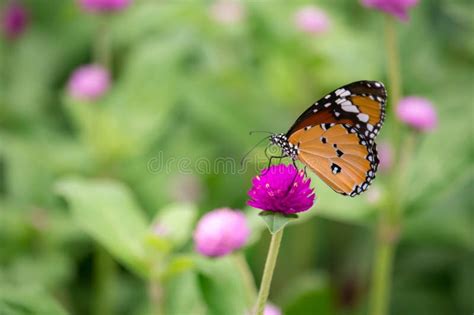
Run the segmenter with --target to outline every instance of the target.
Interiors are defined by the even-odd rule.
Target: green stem
[[[382,207],[378,224],[373,268],[369,310],[369,314],[374,315],[386,315],[388,311],[390,292],[392,277],[392,266],[400,228],[400,223],[402,219],[403,204],[399,198],[391,198],[388,203]],[[387,72],[388,72],[390,104],[393,117],[396,117],[396,107],[400,99],[402,93],[401,89],[402,83],[401,83],[399,51],[396,28],[396,20],[389,16],[386,16],[385,25],[385,40],[387,60]],[[403,155],[399,160],[400,144],[400,134],[401,126],[395,118],[393,121],[393,135],[395,151],[395,156],[398,162],[391,174],[394,176],[392,183],[392,194],[400,197],[402,188],[404,184],[404,176],[399,174],[404,173],[407,166],[405,161],[412,151],[405,150]]]
[[[159,282],[157,280],[151,279],[149,285],[149,295],[151,307],[151,314],[154,315],[164,315],[162,306],[163,302],[163,289]]]
[[[382,208],[382,212],[379,219],[375,253],[374,270],[373,268],[370,308],[370,315],[383,315],[387,314],[391,283],[391,279],[393,259],[399,236],[403,215],[403,209],[406,201],[402,190],[406,183],[410,159],[416,147],[417,134],[411,133],[403,140],[403,147],[404,149],[396,166],[396,176],[393,177],[392,188],[392,195],[397,197],[389,199],[389,203]]]
[[[395,240],[389,236],[391,233],[385,218],[381,218],[379,236],[377,240],[376,249],[375,264],[372,275],[372,288],[369,314],[374,315],[383,315],[387,314],[389,297],[391,284],[391,277],[393,260],[395,248]]]
[[[396,20],[392,17],[387,15],[385,21],[385,41],[387,61],[387,68],[389,88],[389,104],[393,117],[396,117],[396,108],[401,97],[402,93],[402,84],[400,70],[399,48],[396,27]],[[395,148],[395,151],[398,152],[400,137],[400,125],[396,119],[394,119],[392,130]]]
[[[254,278],[247,262],[243,253],[238,253],[233,256],[234,260],[238,269],[238,271],[243,280],[245,288],[246,294],[247,304],[250,309],[255,303],[257,296],[257,289],[255,283]]]
[[[98,315],[104,315],[113,314],[113,308],[112,304],[115,282],[114,284],[116,270],[114,261],[110,255],[101,247],[97,247],[94,258],[94,268],[95,294],[94,309],[93,314]]]
[[[109,36],[109,16],[100,16],[99,26],[95,43],[94,48],[94,56],[95,62],[99,64],[108,69],[110,69],[111,63],[110,39]]]
[[[401,85],[400,66],[397,35],[396,26],[396,21],[391,16],[386,16],[385,25],[385,40],[387,59],[387,67],[390,92],[391,101],[392,113],[395,114],[396,108],[397,105],[402,93],[401,89]]]
[[[273,273],[278,255],[281,241],[284,229],[283,228],[272,235],[270,246],[265,265],[262,279],[256,305],[256,315],[263,315],[265,307],[269,294]]]

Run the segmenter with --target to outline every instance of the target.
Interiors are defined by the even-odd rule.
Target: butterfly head
[[[277,146],[281,148],[282,150],[283,155],[287,156],[293,159],[294,161],[297,157],[298,153],[298,146],[295,145],[289,142],[287,136],[284,134],[279,133],[281,134],[272,134],[270,137],[270,143]]]
[[[288,142],[287,138],[284,134],[280,133],[281,134],[272,134],[270,137],[270,142],[274,145],[281,146],[283,143]]]

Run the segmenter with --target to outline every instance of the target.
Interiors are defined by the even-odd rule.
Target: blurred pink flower
[[[73,98],[84,101],[92,101],[96,100],[105,94],[109,90],[110,84],[110,76],[108,70],[99,65],[85,65],[75,70],[71,76],[68,83],[68,92]]]
[[[409,9],[417,4],[419,0],[361,0],[362,5],[367,7],[376,9],[392,15],[398,18],[403,21],[407,21],[409,19],[408,12]]]
[[[280,309],[278,307],[273,304],[269,303],[267,303],[264,310],[264,315],[281,315],[282,313]]]
[[[129,6],[132,0],[78,0],[81,7],[85,10],[91,12],[102,12],[119,11],[124,9]]]
[[[1,16],[1,24],[2,30],[6,37],[11,40],[18,38],[25,30],[28,24],[29,20],[28,14],[26,10],[19,2],[15,1],[11,1],[3,8]]]
[[[422,97],[410,96],[411,97],[406,97],[400,100],[396,109],[396,113],[399,120],[416,129],[420,131],[430,131],[436,128],[438,123],[437,113],[432,103],[428,100]]]
[[[269,168],[262,171],[260,175],[254,177],[252,181],[252,186],[248,194],[251,199],[246,203],[250,206],[267,211],[279,212],[285,214],[291,214],[306,211],[312,207],[315,199],[315,194],[313,190],[310,186],[311,182],[311,178],[305,178],[303,171],[299,171],[292,165],[287,165],[281,164],[279,165],[273,165]]]
[[[294,21],[297,28],[301,31],[314,34],[320,34],[324,33],[328,31],[331,25],[330,20],[326,12],[314,6],[305,6],[296,11],[294,17]]]
[[[219,23],[228,24],[234,24],[239,22],[243,19],[245,15],[245,11],[243,6],[241,2],[229,0],[218,0],[212,4],[210,9],[210,13],[213,19]]]
[[[227,208],[220,208],[207,213],[200,220],[197,225],[194,235],[194,239],[197,251],[201,254],[206,256],[215,257],[226,255],[242,247],[247,242],[250,232],[245,216],[242,212],[237,211]]]
[[[265,306],[263,315],[282,315],[282,313],[280,309],[275,305],[271,303],[268,302]],[[244,315],[252,315],[256,313],[255,311],[249,311],[244,313],[246,314]]]
[[[379,160],[379,165],[378,167],[380,171],[387,171],[392,167],[393,163],[393,149],[390,143],[386,142],[381,142],[381,143],[377,145],[378,156]]]

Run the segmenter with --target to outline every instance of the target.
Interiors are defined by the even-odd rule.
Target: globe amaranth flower
[[[250,234],[250,230],[245,215],[241,212],[226,208],[219,208],[208,213],[203,216],[198,223],[194,235],[194,240],[197,251],[201,254],[206,256],[215,257],[226,255],[242,247],[247,241]]]
[[[67,89],[70,96],[78,100],[87,101],[92,101],[96,100],[105,94],[108,90],[110,86],[110,76],[108,70],[99,65],[87,65],[79,68],[74,71],[69,80]]]
[[[2,9],[1,18],[1,24],[2,30],[6,38],[12,40],[18,38],[25,30],[28,24],[29,20],[28,14],[26,10],[20,3],[15,1],[11,1]]]
[[[437,113],[432,103],[428,100],[422,97],[410,96],[411,97],[406,97],[400,100],[396,109],[396,113],[399,120],[416,129],[423,132],[434,130],[437,126],[438,122]]]
[[[361,0],[362,5],[382,11],[398,18],[403,21],[407,21],[409,17],[408,16],[408,10],[414,6],[418,4],[418,0]]]
[[[85,10],[89,12],[108,12],[119,11],[124,9],[129,6],[132,0],[78,0],[81,7]]]
[[[320,34],[324,33],[328,31],[330,27],[330,20],[327,14],[322,10],[314,6],[308,5],[310,6],[305,6],[296,11],[294,18],[294,22],[297,28],[301,31],[313,34]]]
[[[264,315],[281,315],[282,313],[280,309],[278,307],[273,304],[269,303],[267,303],[264,310]]]
[[[234,24],[239,22],[243,19],[245,15],[245,11],[243,6],[241,2],[230,0],[219,0],[212,4],[210,10],[210,14],[213,19],[218,22],[224,24]]]
[[[285,214],[292,214],[305,211],[312,207],[315,199],[315,194],[313,190],[310,186],[311,180],[305,176],[303,171],[299,171],[292,165],[279,164],[270,166],[270,168],[263,170],[261,174],[253,178],[252,183],[252,187],[248,193],[251,199],[248,201],[248,205],[267,211],[279,212]]]

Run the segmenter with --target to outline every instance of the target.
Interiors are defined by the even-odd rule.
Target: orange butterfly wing
[[[322,124],[348,124],[357,129],[362,136],[367,138],[367,142],[372,143],[382,126],[385,116],[386,91],[384,86],[381,82],[375,81],[358,81],[346,85],[328,94],[316,102],[305,111],[296,121],[286,134],[288,138],[295,132],[301,129]]]
[[[324,124],[311,127],[306,127],[295,132],[289,137],[288,141],[292,144],[298,147],[298,159],[308,166],[327,184],[334,190],[339,193],[346,195],[355,196],[366,190],[374,178],[378,163],[376,152],[375,143],[371,144],[370,141],[354,128],[347,124]]]

